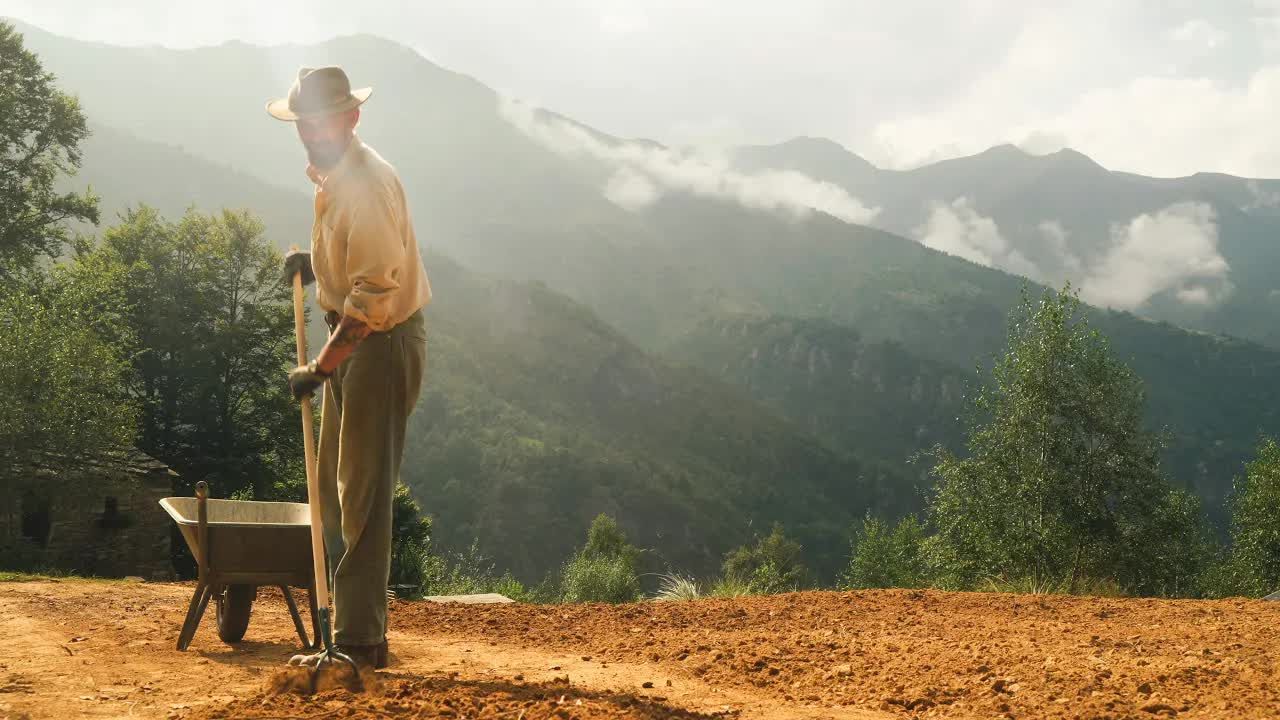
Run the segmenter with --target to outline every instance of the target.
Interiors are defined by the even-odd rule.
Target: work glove
[[[300,400],[305,396],[312,396],[315,390],[319,387],[330,377],[331,373],[325,373],[319,368],[317,360],[313,360],[307,364],[295,367],[288,375],[288,382],[292,395],[296,400]]]
[[[312,268],[310,252],[298,250],[289,252],[284,256],[282,282],[287,285],[292,286],[295,273],[302,272],[302,282],[304,286],[311,284],[315,279]]]

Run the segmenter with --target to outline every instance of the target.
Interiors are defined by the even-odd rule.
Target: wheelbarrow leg
[[[193,638],[206,607],[212,593],[212,587],[204,583],[198,583],[191,600],[189,607],[177,644],[177,649],[184,652]]]
[[[307,635],[296,603],[291,593],[290,589],[286,584],[279,587],[283,595],[295,627],[303,648],[308,650],[312,647]]]

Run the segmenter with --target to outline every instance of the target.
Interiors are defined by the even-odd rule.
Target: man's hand
[[[312,360],[309,364],[296,367],[288,373],[288,383],[292,394],[295,399],[300,400],[305,396],[309,396],[332,375],[321,370],[317,360]]]
[[[315,279],[312,268],[310,252],[297,250],[287,252],[284,258],[282,280],[284,284],[292,286],[294,277],[298,272],[302,272],[302,282],[304,286],[311,284]]]

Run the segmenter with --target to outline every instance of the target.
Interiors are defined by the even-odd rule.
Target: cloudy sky
[[[442,65],[474,76],[504,93],[562,112],[612,133],[678,144],[774,143],[799,134],[831,137],[882,166],[907,167],[1011,141],[1039,153],[1070,145],[1112,168],[1172,177],[1202,170],[1280,178],[1280,0],[1152,0],[1048,2],[1037,0],[875,0],[430,0],[299,0],[191,2],[187,0],[0,0],[0,13],[73,37],[118,44],[187,47],[238,39],[252,43],[308,42],[353,32],[371,32],[403,42]]]

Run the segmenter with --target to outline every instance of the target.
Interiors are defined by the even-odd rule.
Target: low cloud
[[[994,220],[976,211],[966,196],[948,203],[934,203],[928,221],[914,232],[917,239],[927,247],[1053,286],[1068,278],[1080,287],[1081,295],[1088,303],[1125,310],[1136,310],[1157,294],[1167,292],[1186,305],[1211,306],[1222,302],[1234,288],[1229,279],[1230,266],[1218,251],[1218,232],[1214,208],[1204,203],[1182,202],[1111,226],[1111,245],[1098,256],[1082,258],[1072,250],[1069,232],[1060,221],[1048,220],[1037,225],[1050,266],[1040,268],[1007,240]]]
[[[630,211],[639,211],[656,201],[664,191],[684,192],[735,201],[748,208],[787,212],[796,217],[804,217],[815,209],[850,223],[868,223],[879,213],[879,208],[868,207],[839,186],[819,181],[794,171],[768,171],[746,174],[731,170],[724,158],[697,152],[681,152],[651,144],[632,142],[609,143],[584,128],[557,119],[541,116],[531,106],[506,98],[500,98],[499,115],[543,146],[566,156],[592,158],[612,166],[616,169],[601,191],[607,199]]]
[[[618,169],[606,184],[604,192],[606,198],[620,207],[633,212],[639,211],[647,207],[657,200],[660,194],[659,188],[645,175],[636,171],[630,167],[625,166]]]
[[[981,264],[1033,279],[1040,279],[1040,270],[1008,242],[1003,236],[994,220],[982,215],[972,208],[968,197],[961,197],[948,204],[934,203],[928,222],[916,230],[916,236],[925,246]]]
[[[1172,205],[1154,213],[1138,215],[1126,225],[1114,225],[1111,230],[1112,245],[1082,283],[1081,296],[1091,303],[1127,310],[1135,309],[1157,294],[1171,290],[1179,300],[1187,304],[1209,305],[1219,303],[1233,290],[1228,278],[1230,267],[1217,250],[1218,236],[1215,211],[1208,204],[1184,202]]]
[[[1252,199],[1240,209],[1247,211],[1263,208],[1273,208],[1280,207],[1280,192],[1272,192],[1265,189],[1255,180],[1251,179],[1247,181],[1246,186],[1251,195]]]
[[[1082,267],[1080,259],[1072,252],[1068,241],[1069,233],[1061,222],[1055,220],[1042,222],[1037,226],[1052,254],[1060,259],[1063,270],[1069,273],[1078,273]]]

